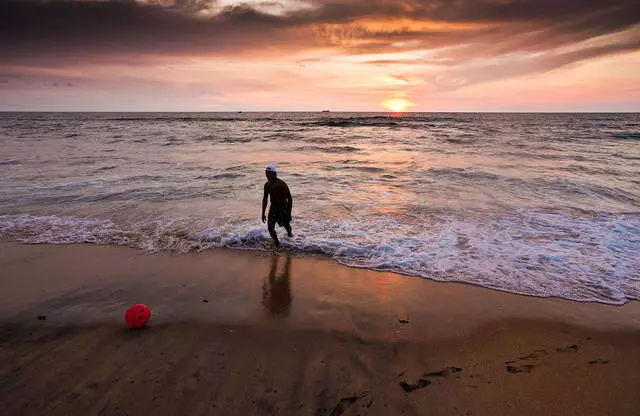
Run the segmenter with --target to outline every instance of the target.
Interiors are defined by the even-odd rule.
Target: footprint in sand
[[[405,381],[399,383],[402,388],[405,392],[412,392],[419,389],[423,388],[433,383],[429,380],[425,379],[420,379],[415,383],[410,384],[406,382],[403,382]]]
[[[526,355],[518,357],[518,359],[516,360],[505,361],[506,370],[510,373],[530,373],[535,366],[530,364],[526,365],[519,366],[515,366],[511,365],[519,361],[524,361],[539,358],[540,355],[548,355],[547,351],[543,349],[537,349],[534,353],[530,353]],[[562,353],[571,353],[579,351],[579,347],[576,343],[567,347],[561,348],[556,348],[556,351]],[[607,362],[601,362],[604,360],[596,360],[588,362],[591,364],[602,364]]]
[[[557,348],[556,351],[559,352],[576,352],[579,350],[579,346],[575,344],[564,348]]]
[[[343,414],[347,409],[350,406],[362,398],[367,396],[369,392],[363,392],[356,396],[346,397],[341,399],[334,408],[330,415],[331,416],[339,416]]]
[[[404,381],[399,383],[405,392],[411,392],[425,387],[433,383],[430,379],[421,378],[416,382],[411,384]],[[464,370],[458,367],[446,367],[445,369],[438,371],[425,373],[422,377],[445,377],[451,374],[458,373]]]
[[[522,356],[517,359],[521,360],[525,360],[538,358],[537,357],[537,355],[530,353],[530,354],[523,356]]]
[[[506,365],[512,364],[518,361],[522,361],[539,358],[541,354],[542,355],[548,355],[548,352],[544,349],[538,349],[533,352],[523,356],[518,357],[518,358],[519,359],[515,360],[506,361],[505,364]]]
[[[539,357],[536,353],[530,353],[520,357],[516,360],[505,361],[506,370],[510,373],[530,373],[535,366],[531,364],[516,366],[510,365],[520,361],[524,361],[532,359],[535,359]],[[540,354],[546,355],[548,354],[545,350],[541,349],[535,351]]]
[[[528,365],[519,366],[515,366],[507,365],[506,370],[510,373],[530,373],[535,366],[530,364],[526,364]]]
[[[457,373],[462,371],[462,368],[454,367],[448,367],[440,371],[434,372],[425,373],[423,377],[445,377],[452,373]]]

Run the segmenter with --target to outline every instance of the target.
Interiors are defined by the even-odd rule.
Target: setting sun
[[[404,112],[407,108],[411,106],[412,104],[411,102],[405,99],[396,98],[394,99],[389,99],[383,102],[383,106],[388,109],[394,112]]]

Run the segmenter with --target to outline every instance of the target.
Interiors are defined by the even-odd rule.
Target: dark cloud
[[[208,2],[181,0],[166,8],[158,4],[139,4],[132,1],[30,1],[0,0],[0,54],[5,62],[19,63],[44,62],[87,59],[100,60],[118,59],[122,56],[153,57],[159,55],[235,54],[256,53],[256,48],[269,48],[269,52],[301,47],[304,43],[303,39],[292,38],[288,29],[292,26],[284,19],[258,12],[246,6],[227,8],[212,17],[201,16],[200,12],[211,7]]]
[[[579,1],[573,0],[558,2],[525,0],[487,1],[459,1],[454,3],[426,1],[398,2],[386,8],[388,15],[363,14],[359,17],[396,19],[406,17],[445,24],[442,28],[436,27],[432,29],[417,30],[401,24],[390,30],[373,30],[365,25],[355,23],[339,26],[326,24],[320,25],[318,31],[327,41],[346,48],[352,53],[396,52],[414,49],[432,49],[456,46],[469,46],[464,51],[466,58],[495,56],[515,52],[536,52],[584,41],[595,37],[622,31],[640,23],[640,0],[620,0],[616,1],[594,0]],[[403,48],[393,44],[411,40],[416,42]],[[401,3],[412,12],[403,14],[399,13]],[[464,29],[454,24],[474,24]],[[386,4],[375,0],[371,4]],[[330,17],[336,13],[327,13]],[[343,19],[346,23],[351,19]]]
[[[467,0],[450,1],[446,0],[359,0],[351,1],[329,0],[310,0],[318,9],[305,14],[315,22],[334,23],[345,23],[357,18],[403,18],[426,19],[439,22],[456,23],[516,24],[536,22],[549,26],[556,22],[565,22],[577,20],[587,16],[604,15],[608,12],[618,10],[621,15],[638,18],[640,1],[636,0]],[[616,24],[614,20],[606,23]]]
[[[259,11],[245,4],[220,10],[215,0],[159,0],[143,3],[127,0],[104,1],[54,0],[0,0],[0,54],[3,64],[46,65],[74,65],[85,62],[143,62],[167,56],[240,56],[251,59],[267,56],[282,56],[320,46],[332,46],[344,54],[382,53],[449,48],[427,62],[453,66],[469,60],[519,53],[537,52],[545,62],[529,62],[531,69],[543,70],[611,53],[638,49],[638,32],[631,29],[629,37],[612,43],[565,53],[546,53],[556,48],[576,45],[587,40],[628,30],[640,23],[640,0],[460,0],[453,2],[442,0],[307,0],[309,8],[272,14]],[[374,65],[419,64],[422,60],[408,61],[374,60]],[[498,71],[505,74],[526,70],[522,68]],[[266,2],[270,8],[277,8],[277,2]],[[627,46],[620,49],[619,42]]]

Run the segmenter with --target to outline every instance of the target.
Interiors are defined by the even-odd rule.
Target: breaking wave
[[[411,223],[406,220],[412,213],[407,212],[406,216],[374,215],[366,218],[334,220],[303,219],[294,222],[294,238],[281,237],[284,248],[293,252],[324,255],[348,266],[395,272],[448,282],[464,282],[519,294],[544,297],[558,297],[579,301],[623,304],[632,299],[640,299],[640,261],[636,255],[640,250],[640,213],[611,214],[603,213],[588,218],[549,211],[521,211],[507,217],[463,218],[441,216],[428,224]],[[86,243],[129,246],[153,252],[165,251],[190,252],[222,247],[250,250],[270,250],[273,246],[266,230],[252,220],[233,220],[214,226],[198,224],[187,218],[159,219],[132,224],[120,224],[104,219],[49,216],[3,215],[0,219],[0,237],[5,240],[37,244],[59,244]]]

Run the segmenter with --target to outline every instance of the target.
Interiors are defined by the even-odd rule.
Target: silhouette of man
[[[271,262],[271,266],[268,278],[268,285],[266,281],[263,287],[263,304],[266,309],[271,315],[288,316],[291,308],[292,299],[290,283],[290,277],[291,257],[287,256],[283,274],[277,275],[279,256],[274,255]]]
[[[277,177],[276,166],[271,165],[266,167],[265,174],[268,180],[265,184],[262,205],[262,222],[268,222],[268,230],[277,248],[280,244],[275,228],[276,223],[280,226],[285,228],[289,237],[292,237],[292,230],[290,225],[293,200],[289,189],[286,183]],[[270,198],[270,207],[267,220],[265,212],[269,196]]]

